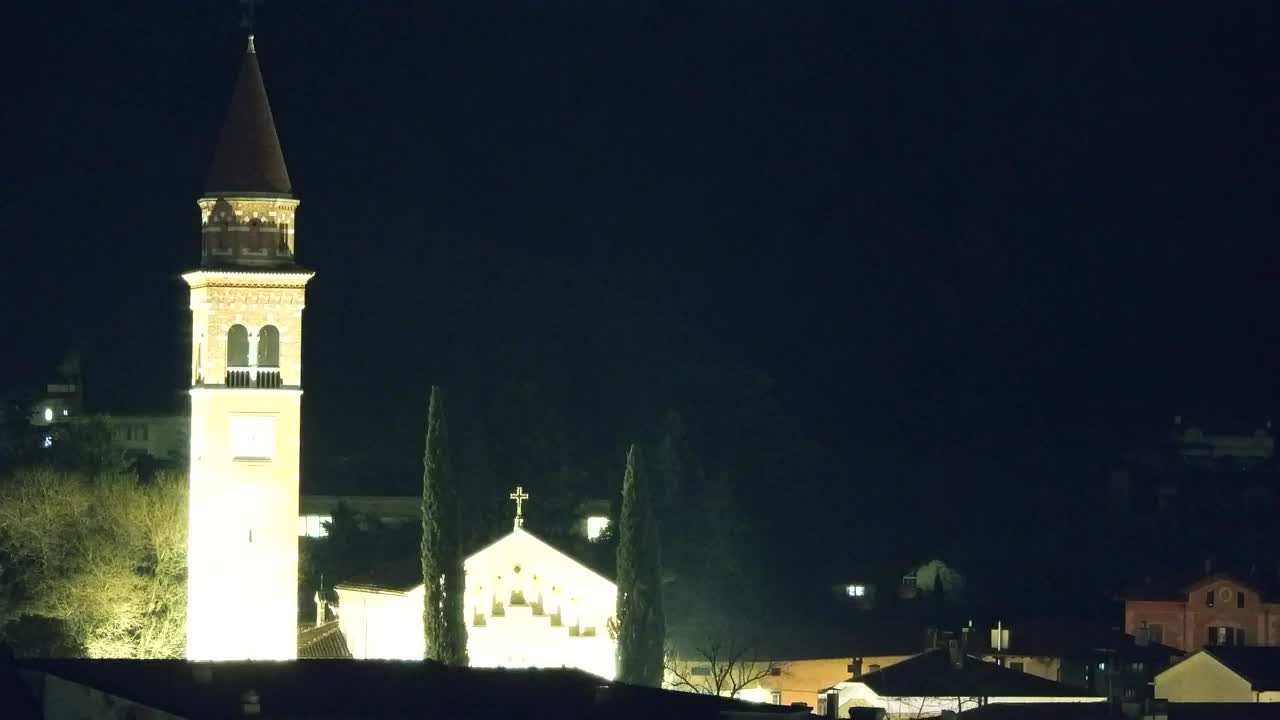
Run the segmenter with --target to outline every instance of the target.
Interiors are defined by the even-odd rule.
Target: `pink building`
[[[1268,602],[1257,588],[1224,572],[1207,576],[1173,593],[1145,592],[1125,600],[1125,631],[1139,639],[1162,644],[1190,653],[1208,646],[1280,646],[1280,603]]]

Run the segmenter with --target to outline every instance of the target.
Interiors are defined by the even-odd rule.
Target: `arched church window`
[[[265,325],[259,331],[257,354],[257,366],[262,367],[279,367],[279,331],[275,326]]]
[[[247,367],[249,363],[249,346],[247,329],[242,325],[237,324],[230,327],[227,336],[227,367]]]

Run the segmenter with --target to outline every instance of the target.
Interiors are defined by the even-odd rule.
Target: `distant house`
[[[668,661],[665,685],[673,689],[707,693],[719,690],[737,690],[737,697],[751,701],[787,706],[803,704],[813,707],[820,702],[823,690],[854,674],[861,674],[863,667],[878,668],[909,657],[920,649],[914,642],[909,649],[897,647],[895,656],[862,658],[857,649],[868,647],[867,637],[855,629],[808,624],[791,627],[771,627],[769,637],[752,638],[733,633],[711,635],[689,626],[668,627],[668,640],[672,651]]]
[[[298,533],[300,537],[324,537],[328,533],[325,524],[331,521],[334,513],[340,504],[350,510],[358,523],[365,527],[380,525],[394,526],[420,521],[422,500],[421,495],[395,496],[317,495],[301,495],[299,499],[299,522]]]
[[[1152,584],[1145,584],[1130,591],[1125,602],[1125,631],[1142,641],[1162,644],[1187,652],[1193,652],[1204,647],[1231,646],[1280,646],[1280,603],[1270,602],[1262,589],[1231,574],[1210,574],[1180,588],[1165,588]]]
[[[1280,647],[1211,647],[1197,652],[1157,675],[1154,682],[1155,698],[1175,703],[1280,703]]]
[[[1105,697],[1093,695],[1080,688],[1001,667],[951,647],[929,651],[875,672],[849,678],[827,690],[823,710],[830,714],[832,704],[836,705],[836,717],[848,717],[851,708],[880,708],[892,719],[936,716],[946,712],[958,712],[990,704],[1015,703],[1084,703],[1105,702]]]
[[[898,595],[902,599],[932,597],[940,590],[947,600],[954,602],[961,602],[965,599],[966,582],[964,576],[951,566],[939,559],[933,559],[908,568],[901,578]]]
[[[974,636],[969,647],[971,653],[1004,667],[1082,688],[1095,695],[1109,696],[1136,712],[1151,698],[1150,685],[1152,679],[1183,654],[1173,648],[1151,643],[1139,644],[1135,638],[1118,630],[1080,620],[1060,619],[1018,622],[1011,625],[1000,624]]]

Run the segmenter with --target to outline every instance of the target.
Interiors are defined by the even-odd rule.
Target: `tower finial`
[[[251,54],[255,54],[254,44],[255,22],[255,9],[263,0],[239,0],[243,7],[242,18],[241,24],[247,30],[248,38],[248,43],[247,52]]]

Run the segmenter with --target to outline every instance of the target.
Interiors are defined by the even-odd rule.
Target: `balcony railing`
[[[249,388],[272,389],[282,387],[279,367],[239,367],[233,366],[227,368],[225,384],[229,388]]]

